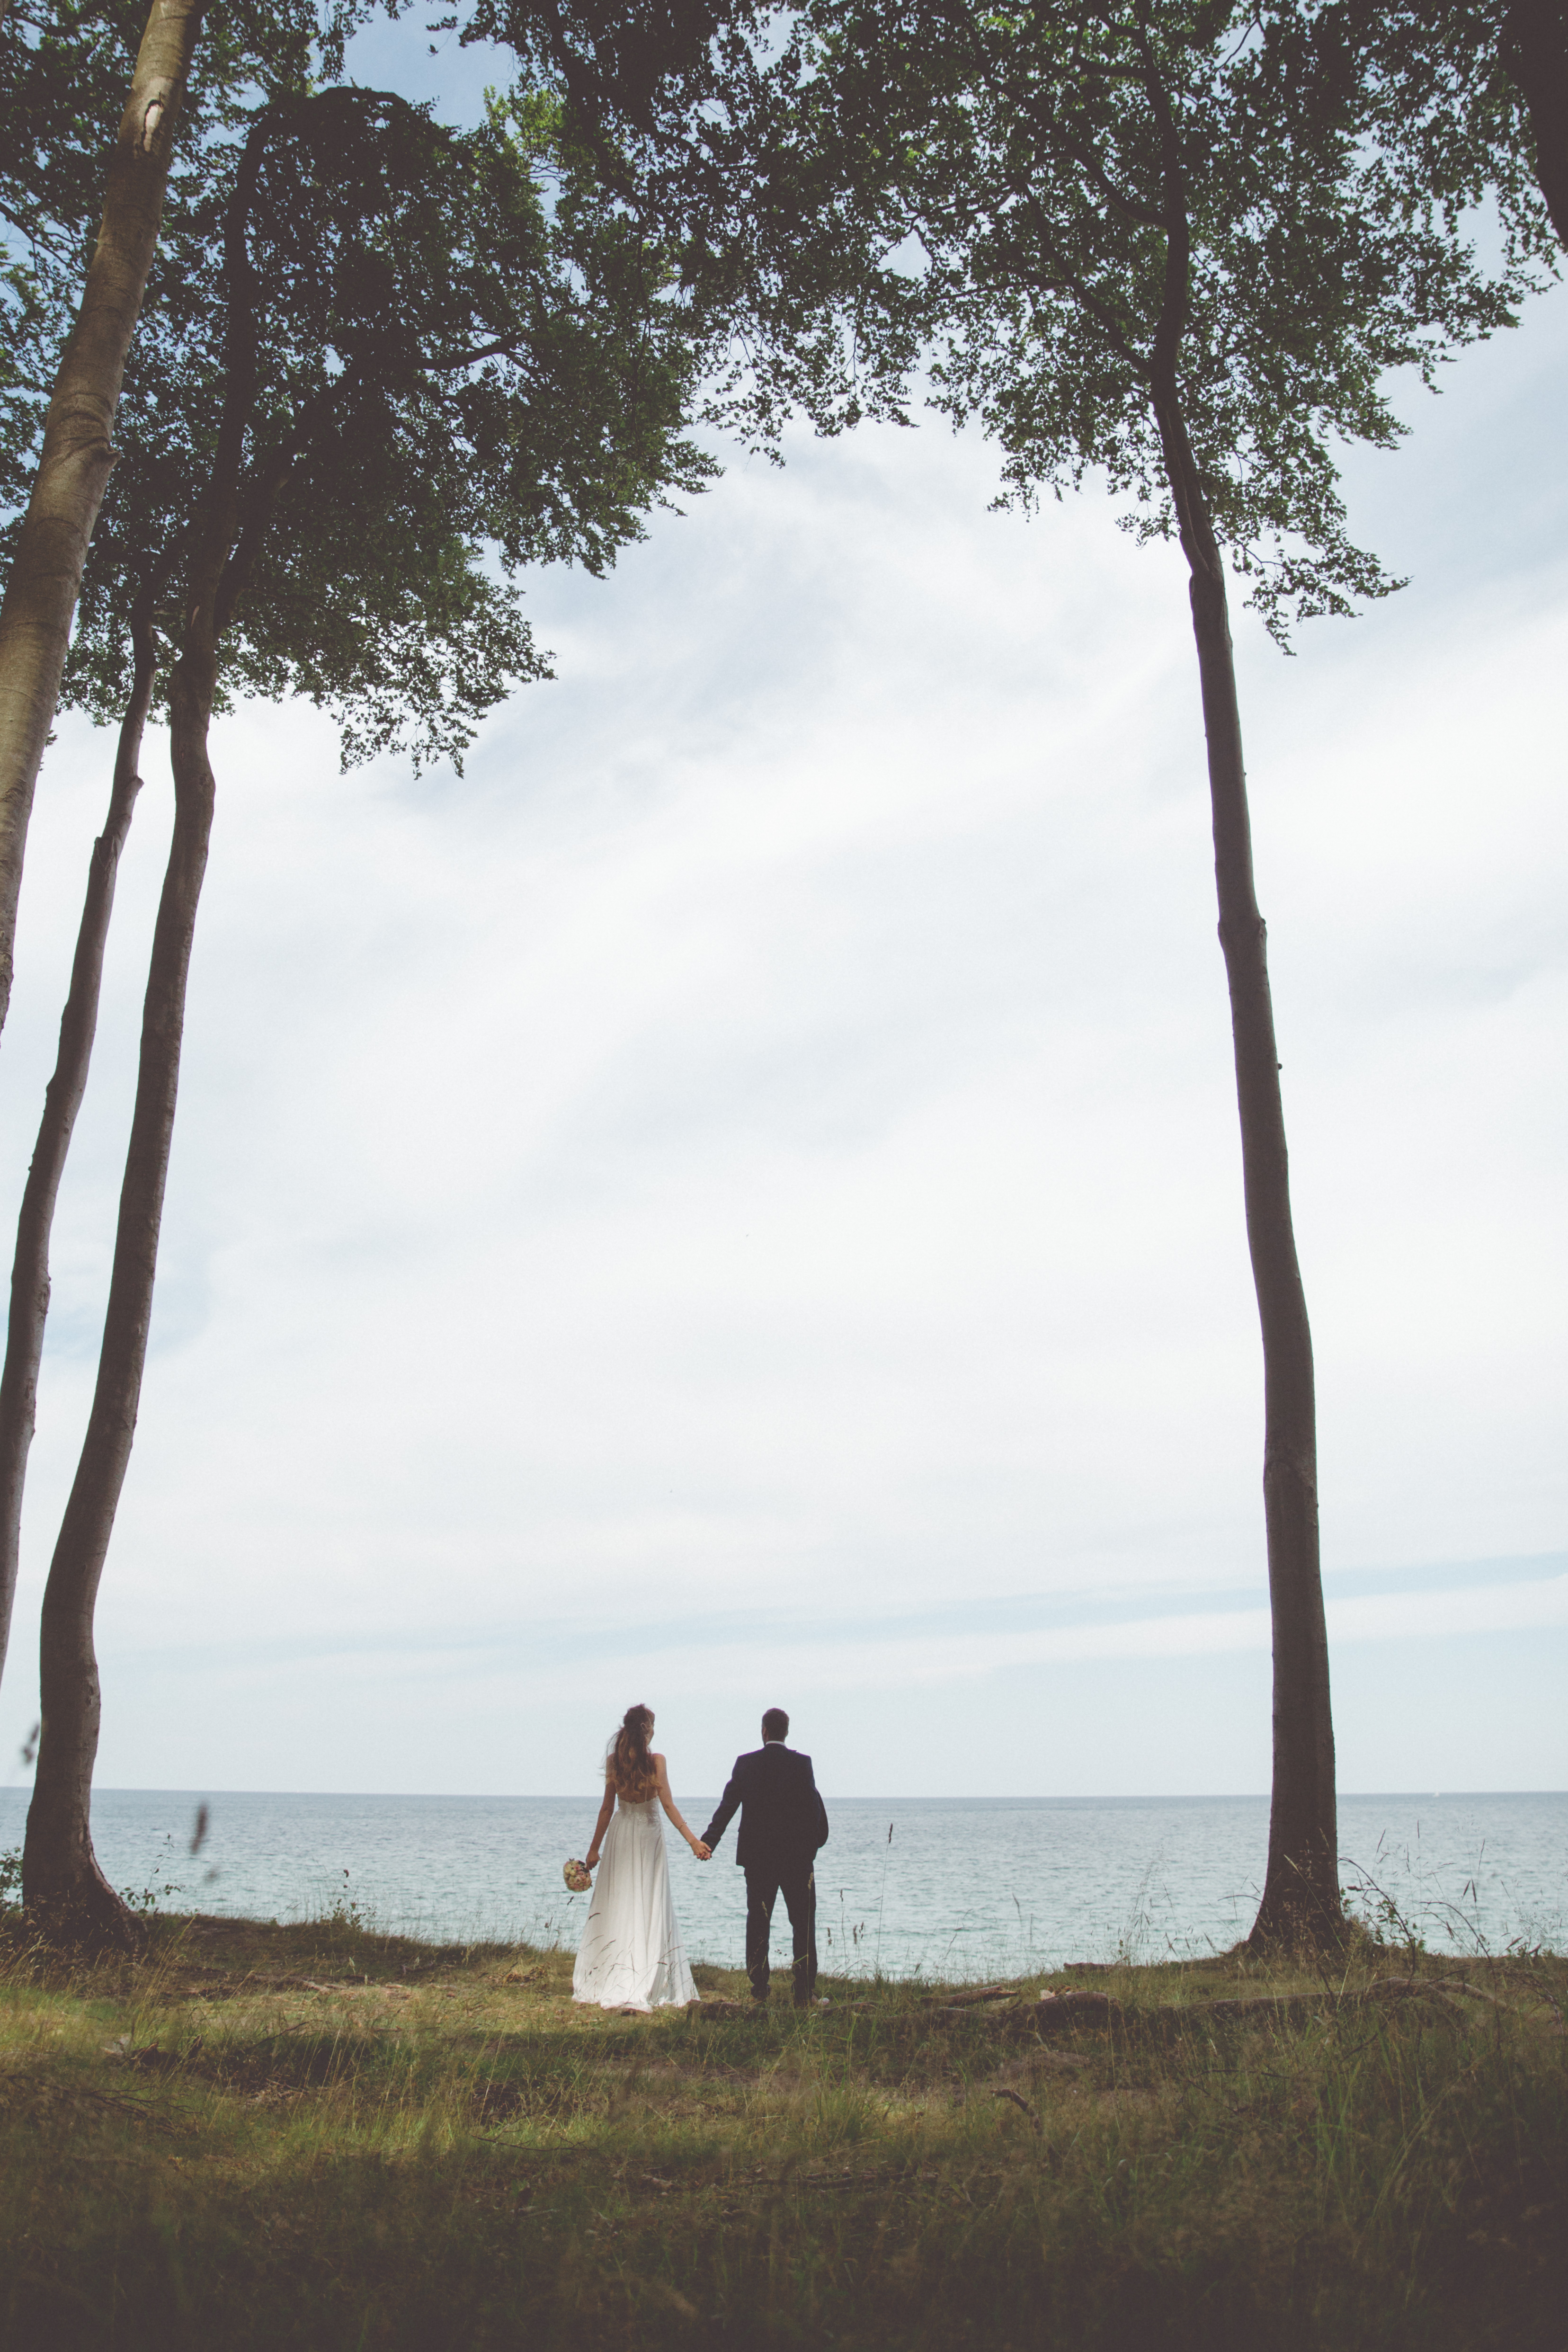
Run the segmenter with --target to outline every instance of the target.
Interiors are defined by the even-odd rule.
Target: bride
[[[644,2010],[694,2002],[700,1998],[682,1946],[671,1896],[664,1835],[658,1808],[662,1807],[699,1860],[709,1860],[711,1850],[691,1833],[673,1801],[664,1757],[649,1748],[655,1718],[646,1705],[630,1706],[607,1750],[604,1797],[585,1864],[592,1872],[603,1855],[603,1867],[594,1887],[574,1971],[573,1998],[577,2002]]]

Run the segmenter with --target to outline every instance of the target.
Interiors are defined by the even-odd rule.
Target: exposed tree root
[[[30,1886],[24,1876],[24,1924],[26,1932],[39,1943],[56,1951],[89,1958],[139,1955],[147,1943],[147,1929],[105,1879],[90,1856],[87,1867]]]

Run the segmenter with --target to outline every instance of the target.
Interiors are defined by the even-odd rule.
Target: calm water
[[[1233,1943],[1250,1927],[1264,1867],[1268,1816],[1264,1798],[1195,1799],[836,1801],[817,1873],[823,1967],[834,1972],[982,1976],[1058,1966],[1067,1960],[1194,1955]],[[353,1906],[376,1926],[437,1938],[513,1938],[574,1948],[588,1898],[569,1896],[560,1878],[563,1860],[586,1849],[595,1809],[592,1800],[220,1793],[209,1799],[210,1830],[198,1854],[189,1853],[199,1794],[102,1790],[94,1797],[94,1843],[110,1883],[133,1891],[153,1887],[166,1907],[288,1919]],[[1369,1914],[1385,1898],[1435,1947],[1568,1942],[1568,1794],[1342,1797],[1342,1878]],[[739,1966],[742,1946],[743,1876],[733,1865],[733,1825],[714,1862],[700,1867],[669,1834],[677,1907],[692,1957]],[[21,1843],[27,1791],[0,1789],[0,1852]],[[713,1802],[693,1798],[682,1809],[700,1823]],[[787,1956],[787,1928],[779,1906],[778,1956]]]

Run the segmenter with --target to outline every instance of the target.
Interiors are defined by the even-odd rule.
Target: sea
[[[1228,1948],[1249,1930],[1261,1888],[1268,1839],[1268,1799],[1266,1797],[837,1799],[830,1803],[831,1835],[816,1864],[822,1969],[841,1976],[978,1979],[1058,1969],[1072,1961],[1189,1959]],[[289,1921],[343,1916],[379,1929],[444,1942],[505,1942],[574,1950],[588,1902],[563,1885],[563,1863],[587,1848],[595,1803],[574,1798],[100,1790],[93,1795],[92,1836],[109,1880],[145,1906]],[[1342,1880],[1353,1908],[1393,1937],[1458,1955],[1568,1947],[1568,1793],[1342,1795],[1339,1814]],[[701,1865],[668,1832],[677,1913],[692,1958],[740,1966],[745,1901],[731,1830],[712,1862]],[[28,1791],[0,1788],[0,1856],[22,1843]],[[787,1959],[788,1931],[781,1903],[774,1930],[778,1958]],[[715,1801],[691,1798],[682,1809],[700,1824]]]

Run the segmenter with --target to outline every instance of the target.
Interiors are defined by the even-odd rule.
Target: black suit
[[[765,1999],[770,1980],[769,1937],[776,1896],[783,1891],[793,1933],[795,2000],[803,2006],[813,1997],[817,1970],[815,1923],[815,1854],[829,1837],[827,1819],[809,1758],[772,1740],[759,1750],[739,1757],[702,1842],[714,1848],[738,1808],[741,1813],[736,1859],[747,1874],[746,1968],[754,1998]]]

